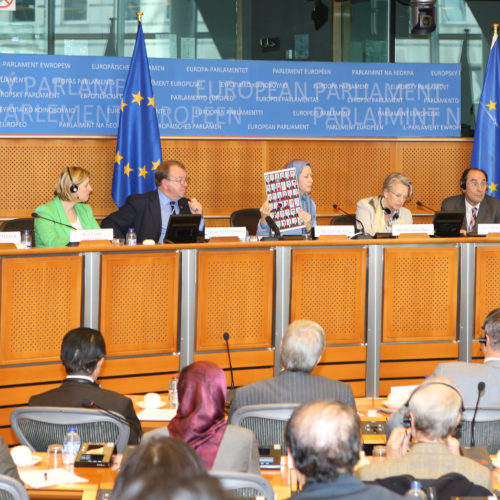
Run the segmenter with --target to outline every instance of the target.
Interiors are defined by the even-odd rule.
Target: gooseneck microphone
[[[229,333],[225,332],[223,335],[223,337],[226,343],[226,347],[228,359],[231,378],[231,387],[227,394],[227,406],[229,407],[231,403],[234,398],[235,387],[233,370],[231,358],[229,344],[229,337],[230,339]]]
[[[34,212],[30,215],[34,218],[38,218],[49,221],[53,223],[61,225],[69,228],[73,230],[75,230],[76,229],[72,226],[68,224],[63,223],[49,218],[42,216],[35,212]]]
[[[274,234],[274,238],[278,239],[281,236],[280,231],[277,225],[273,219],[270,215],[269,215],[265,217],[265,219],[268,225]]]
[[[432,211],[432,212],[436,213],[439,212],[435,210],[430,207],[429,207],[425,205],[420,201],[417,201],[416,204],[418,206],[426,209]]]
[[[99,405],[92,400],[88,398],[83,398],[81,403],[82,407],[88,408],[97,409],[101,411],[112,418],[118,421],[126,424],[133,430],[134,430],[138,438],[140,438],[142,434],[142,428],[137,423],[130,419],[128,419],[121,415]]]
[[[355,234],[352,239],[371,239],[371,236],[367,234],[365,230],[364,225],[360,220],[356,218],[354,214],[351,214],[342,209],[338,204],[333,204],[333,208],[352,218],[353,220],[361,225],[361,233]]]
[[[485,384],[483,381],[479,382],[477,387],[478,393],[478,395],[474,411],[473,418],[471,424],[471,435],[470,446],[473,447],[475,446],[475,435],[474,437],[475,425],[476,417],[479,405],[479,402],[481,397],[484,392],[485,388]]]

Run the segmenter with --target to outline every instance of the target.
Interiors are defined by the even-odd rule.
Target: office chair
[[[264,404],[243,406],[237,409],[231,417],[231,424],[241,426],[249,429],[253,431],[256,437],[259,446],[271,446],[274,444],[280,444],[282,455],[286,454],[285,434],[284,432],[286,424],[293,412],[299,405],[294,403],[281,403],[277,404]]]
[[[249,235],[255,235],[257,230],[257,226],[261,217],[259,209],[255,208],[249,208],[237,210],[231,213],[230,218],[230,223],[231,227],[240,227],[244,226],[247,228]]]
[[[24,486],[17,480],[9,476],[4,475],[0,473],[0,500],[29,500],[28,494]]]
[[[355,214],[349,215],[343,214],[345,215],[341,215],[333,217],[330,221],[330,225],[351,225],[355,227]]]
[[[114,442],[118,453],[123,453],[128,442],[130,431],[129,425],[119,420],[124,418],[114,412],[109,412],[118,415],[116,419],[100,410],[95,409],[64,407],[37,407],[33,406],[14,409],[10,416],[10,422],[13,430],[22,445],[26,445],[33,451],[42,452],[46,451],[49,444],[56,443],[63,443],[69,425],[75,426],[82,442]]]
[[[272,486],[268,480],[259,475],[249,473],[222,471],[215,471],[213,470],[208,473],[220,481],[224,490],[228,490],[236,497],[240,497],[253,498],[257,496],[264,496],[268,500],[274,500],[274,492]]]
[[[33,244],[34,245],[34,218],[15,218],[17,219],[6,220],[0,227],[0,232],[20,231],[21,233],[25,230],[29,230],[32,238]]]

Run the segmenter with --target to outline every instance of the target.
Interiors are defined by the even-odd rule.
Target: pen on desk
[[[46,471],[44,474],[44,480],[47,481],[48,481],[48,475]]]

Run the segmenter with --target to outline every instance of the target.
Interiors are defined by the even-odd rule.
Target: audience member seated
[[[358,201],[355,218],[362,223],[362,228],[359,223],[356,228],[364,230],[366,234],[374,235],[377,233],[388,233],[392,232],[392,226],[398,224],[412,224],[412,216],[410,211],[403,206],[413,193],[413,187],[409,178],[401,173],[393,172],[384,180],[382,188],[382,194],[378,196],[366,198]]]
[[[190,200],[185,196],[189,180],[184,166],[180,161],[168,160],[160,164],[155,171],[156,190],[141,194],[135,194],[127,197],[125,204],[116,211],[107,216],[101,223],[101,228],[113,228],[115,238],[124,238],[129,228],[135,228],[138,241],[142,243],[145,239],[151,239],[158,243],[163,243],[171,214],[202,214],[202,205],[194,198]],[[203,219],[199,231],[203,230],[204,225]]]
[[[201,457],[207,469],[254,473],[260,475],[258,449],[255,437],[250,430],[227,424],[224,411],[227,388],[226,378],[223,370],[213,363],[209,362],[195,362],[183,369],[180,374],[178,386],[179,405],[176,415],[167,428],[156,429],[144,435],[143,441],[161,435],[169,435],[181,439],[193,447]]]
[[[209,476],[205,467],[199,455],[186,443],[176,438],[158,435],[160,436],[151,436],[132,451],[120,468],[112,493],[112,500],[123,500],[126,494],[131,494],[151,484],[145,477],[149,474],[153,474],[155,479],[162,485],[165,494],[169,487],[170,482],[201,476]],[[133,489],[132,484],[143,479],[145,483],[139,483]],[[141,495],[136,498],[144,498]],[[130,498],[135,498],[134,494]]]
[[[315,376],[310,373],[320,361],[326,343],[324,330],[318,323],[307,320],[296,320],[289,325],[280,344],[280,353],[283,369],[278,376],[271,379],[256,382],[237,389],[231,408],[229,418],[239,407],[256,404],[277,403],[299,403],[321,399],[329,399],[341,401],[355,408],[354,396],[349,385],[342,382],[319,376]]]
[[[313,182],[312,171],[312,165],[307,161],[296,159],[287,164],[284,169],[294,168],[296,172],[296,176],[300,195],[301,208],[298,212],[298,216],[305,223],[305,228],[291,230],[286,232],[287,235],[310,235],[312,227],[316,225],[316,203],[311,199],[310,194]],[[266,216],[271,216],[271,204],[266,200],[260,209],[261,215],[261,219],[257,227],[257,236],[269,236],[271,232],[266,220]]]
[[[408,408],[411,421],[411,429],[399,427],[393,430],[387,443],[387,461],[375,463],[364,466],[358,470],[357,474],[363,481],[372,481],[377,479],[405,474],[411,475],[418,479],[437,479],[446,474],[455,472],[461,474],[473,483],[491,490],[492,486],[490,471],[475,461],[460,455],[459,443],[452,435],[460,421],[463,405],[461,395],[449,379],[436,377],[429,379],[414,391],[406,404]],[[410,448],[410,441],[413,436],[414,443]]]
[[[55,198],[44,205],[39,206],[35,211],[41,217],[34,220],[35,243],[37,247],[60,247],[65,246],[69,243],[71,229],[100,229],[99,225],[95,219],[91,207],[87,204],[92,191],[89,178],[90,174],[87,170],[80,167],[66,167],[61,173],[55,187]]]
[[[113,391],[102,389],[96,382],[101,370],[106,352],[105,340],[98,330],[82,327],[69,331],[63,338],[61,349],[61,360],[66,370],[67,375],[61,386],[41,394],[32,396],[29,401],[29,406],[82,407],[83,399],[89,399],[105,409],[117,412],[127,419],[130,425],[130,433],[129,444],[136,444],[139,440],[141,433],[141,425],[136,415],[132,401],[128,398]]]
[[[11,477],[19,481],[22,482],[19,476],[17,468],[10,454],[9,448],[5,442],[3,437],[0,437],[0,474],[6,475]]]
[[[339,499],[366,499],[389,500],[402,497],[380,486],[364,484],[353,475],[353,469],[359,459],[361,443],[360,422],[356,410],[342,403],[333,401],[317,401],[302,405],[293,414],[287,425],[286,438],[290,464],[295,468],[302,491],[293,497],[301,500],[334,498]]]
[[[449,377],[462,395],[464,404],[468,409],[461,418],[471,422],[478,395],[478,383],[485,382],[485,388],[481,396],[479,408],[476,418],[477,421],[500,419],[500,307],[489,313],[482,326],[484,333],[482,340],[482,347],[484,358],[483,363],[451,362],[439,363],[431,376],[440,376]],[[402,407],[396,412],[392,414],[388,422],[387,431],[388,436],[395,427],[401,427],[406,409]],[[481,409],[488,407],[491,409]]]
[[[441,211],[464,211],[466,216],[463,222],[461,232],[465,234],[467,232],[477,231],[477,227],[479,223],[500,223],[500,200],[486,194],[488,187],[488,177],[484,170],[477,168],[467,168],[462,174],[460,181],[460,186],[462,194],[446,198],[442,203]]]
[[[132,481],[126,490],[121,495],[111,498],[118,500],[234,500],[234,497],[224,490],[218,479],[207,475],[191,477],[184,477],[180,479],[166,474],[161,470],[148,471],[142,476]]]

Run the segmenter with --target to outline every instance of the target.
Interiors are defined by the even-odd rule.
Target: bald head
[[[292,322],[288,327],[283,337],[280,350],[282,363],[286,370],[299,371],[310,373],[317,364],[325,348],[325,333],[322,327],[316,322],[302,319]]]
[[[462,403],[462,399],[458,391],[444,384],[454,385],[451,379],[443,377],[439,378],[435,377],[430,379],[414,392],[409,401],[409,408],[413,417],[413,421],[416,431],[420,432],[430,440],[439,440],[444,439],[453,432],[457,425],[461,414]]]
[[[352,473],[353,469],[359,458],[360,445],[361,441],[359,419],[355,410],[345,404],[334,401],[316,401],[302,405],[295,411],[287,425],[286,434],[287,445],[295,463],[295,467],[305,476],[308,482],[327,482],[335,479],[339,473]]]

